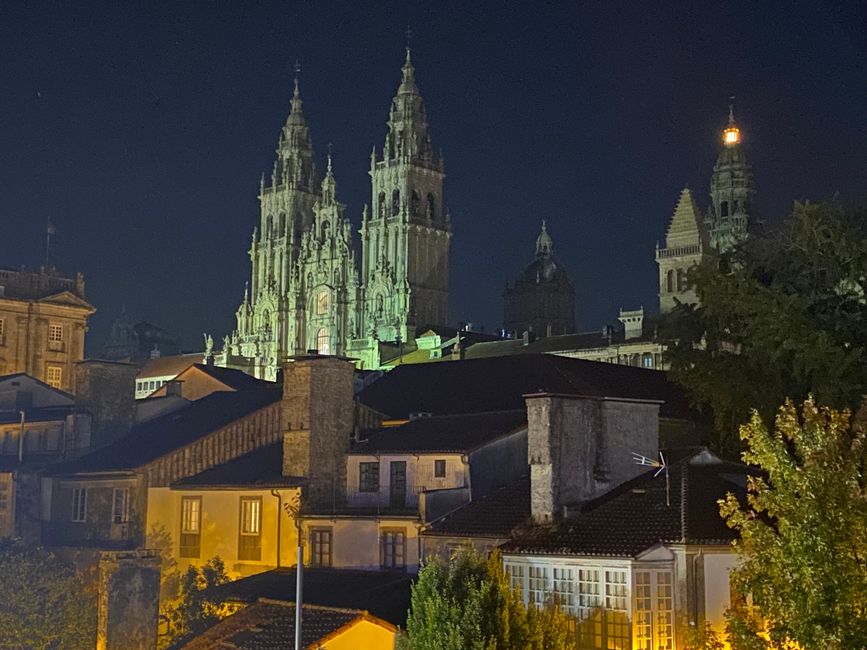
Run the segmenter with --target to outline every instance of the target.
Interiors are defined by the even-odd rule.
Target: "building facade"
[[[664,248],[657,246],[656,259],[659,269],[659,298],[660,312],[664,313],[669,311],[678,303],[696,303],[697,299],[694,288],[688,281],[688,271],[701,263],[707,255],[708,247],[706,232],[696,204],[689,189],[684,187],[668,228]]]
[[[21,270],[0,269],[0,374],[25,373],[56,388],[70,392],[75,390],[74,364],[84,358],[84,339],[88,319],[96,309],[86,301],[84,279],[80,273],[74,278],[62,277],[49,267],[34,272]]]
[[[290,114],[281,132],[270,182],[260,182],[260,224],[254,231],[250,252],[253,273],[236,314],[236,329],[223,340],[223,350],[215,356],[218,364],[244,369],[259,378],[274,380],[279,367],[290,357],[312,350],[356,358],[363,369],[379,367],[379,342],[406,342],[412,340],[419,325],[447,322],[448,285],[448,253],[451,234],[449,218],[443,204],[443,160],[433,152],[424,102],[415,83],[414,70],[408,48],[400,84],[391,106],[383,151],[371,153],[372,208],[364,207],[361,231],[361,271],[356,262],[351,224],[337,198],[330,153],[325,178],[320,182],[312,144],[296,78]]]

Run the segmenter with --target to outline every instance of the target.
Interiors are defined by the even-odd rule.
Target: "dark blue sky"
[[[369,197],[368,163],[371,146],[382,144],[389,102],[398,84],[405,25],[411,23],[417,79],[427,104],[434,145],[444,151],[447,175],[445,200],[453,216],[451,319],[498,327],[502,315],[501,288],[529,261],[541,218],[547,218],[558,253],[576,283],[579,325],[590,330],[614,320],[618,307],[656,306],[656,268],[652,256],[684,184],[694,189],[702,209],[731,93],[758,185],[757,207],[771,219],[786,212],[794,199],[864,199],[867,186],[867,3],[791,2],[542,3],[538,2],[410,3],[14,2],[0,1],[0,266],[38,265],[43,259],[46,217],[56,224],[55,260],[65,271],[86,273],[89,297],[100,311],[92,320],[90,351],[96,354],[123,302],[134,317],[150,320],[181,335],[187,346],[201,346],[201,332],[227,333],[250,270],[246,251],[258,216],[256,195],[261,172],[270,172],[277,135],[288,111],[293,61],[301,59],[304,106],[319,158],[331,141],[339,195],[356,224]]]

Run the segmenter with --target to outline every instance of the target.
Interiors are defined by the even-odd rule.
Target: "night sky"
[[[85,272],[89,299],[99,310],[92,320],[88,353],[97,355],[122,304],[135,320],[146,319],[178,334],[189,348],[200,349],[204,330],[219,338],[230,330],[250,269],[247,253],[257,212],[259,174],[270,175],[278,133],[288,113],[294,61],[300,59],[304,108],[321,166],[330,141],[339,196],[355,225],[370,194],[367,171],[371,146],[382,147],[389,104],[398,85],[406,25],[410,23],[416,76],[428,110],[434,147],[443,149],[446,165],[445,199],[455,226],[451,257],[451,318],[495,329],[502,319],[502,288],[530,261],[541,219],[547,219],[557,252],[577,287],[578,323],[585,331],[615,321],[618,307],[656,306],[657,271],[653,257],[684,184],[693,189],[703,211],[730,95],[736,95],[736,114],[757,183],[756,208],[773,222],[797,199],[864,199],[867,188],[867,3],[793,2],[538,3],[118,2],[10,2],[0,1],[0,266],[38,266],[44,259],[46,219],[56,225],[52,261],[67,273]]]

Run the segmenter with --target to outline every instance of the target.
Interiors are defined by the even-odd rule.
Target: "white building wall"
[[[466,487],[467,465],[462,454],[411,454],[347,455],[347,506],[352,507],[372,507],[378,504],[387,508],[390,493],[391,471],[391,462],[402,461],[406,463],[406,505],[414,507],[418,505],[418,492],[425,490]],[[360,492],[360,464],[379,461],[379,492]],[[437,460],[445,460],[445,477],[435,477],[435,464]]]

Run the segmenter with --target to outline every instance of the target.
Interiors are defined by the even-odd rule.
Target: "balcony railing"
[[[346,503],[349,508],[373,509],[378,512],[385,511],[418,511],[419,494],[427,488],[421,485],[408,485],[401,489],[397,488],[393,489],[388,485],[380,485],[372,490],[362,490],[357,486],[347,489],[346,496]]]

